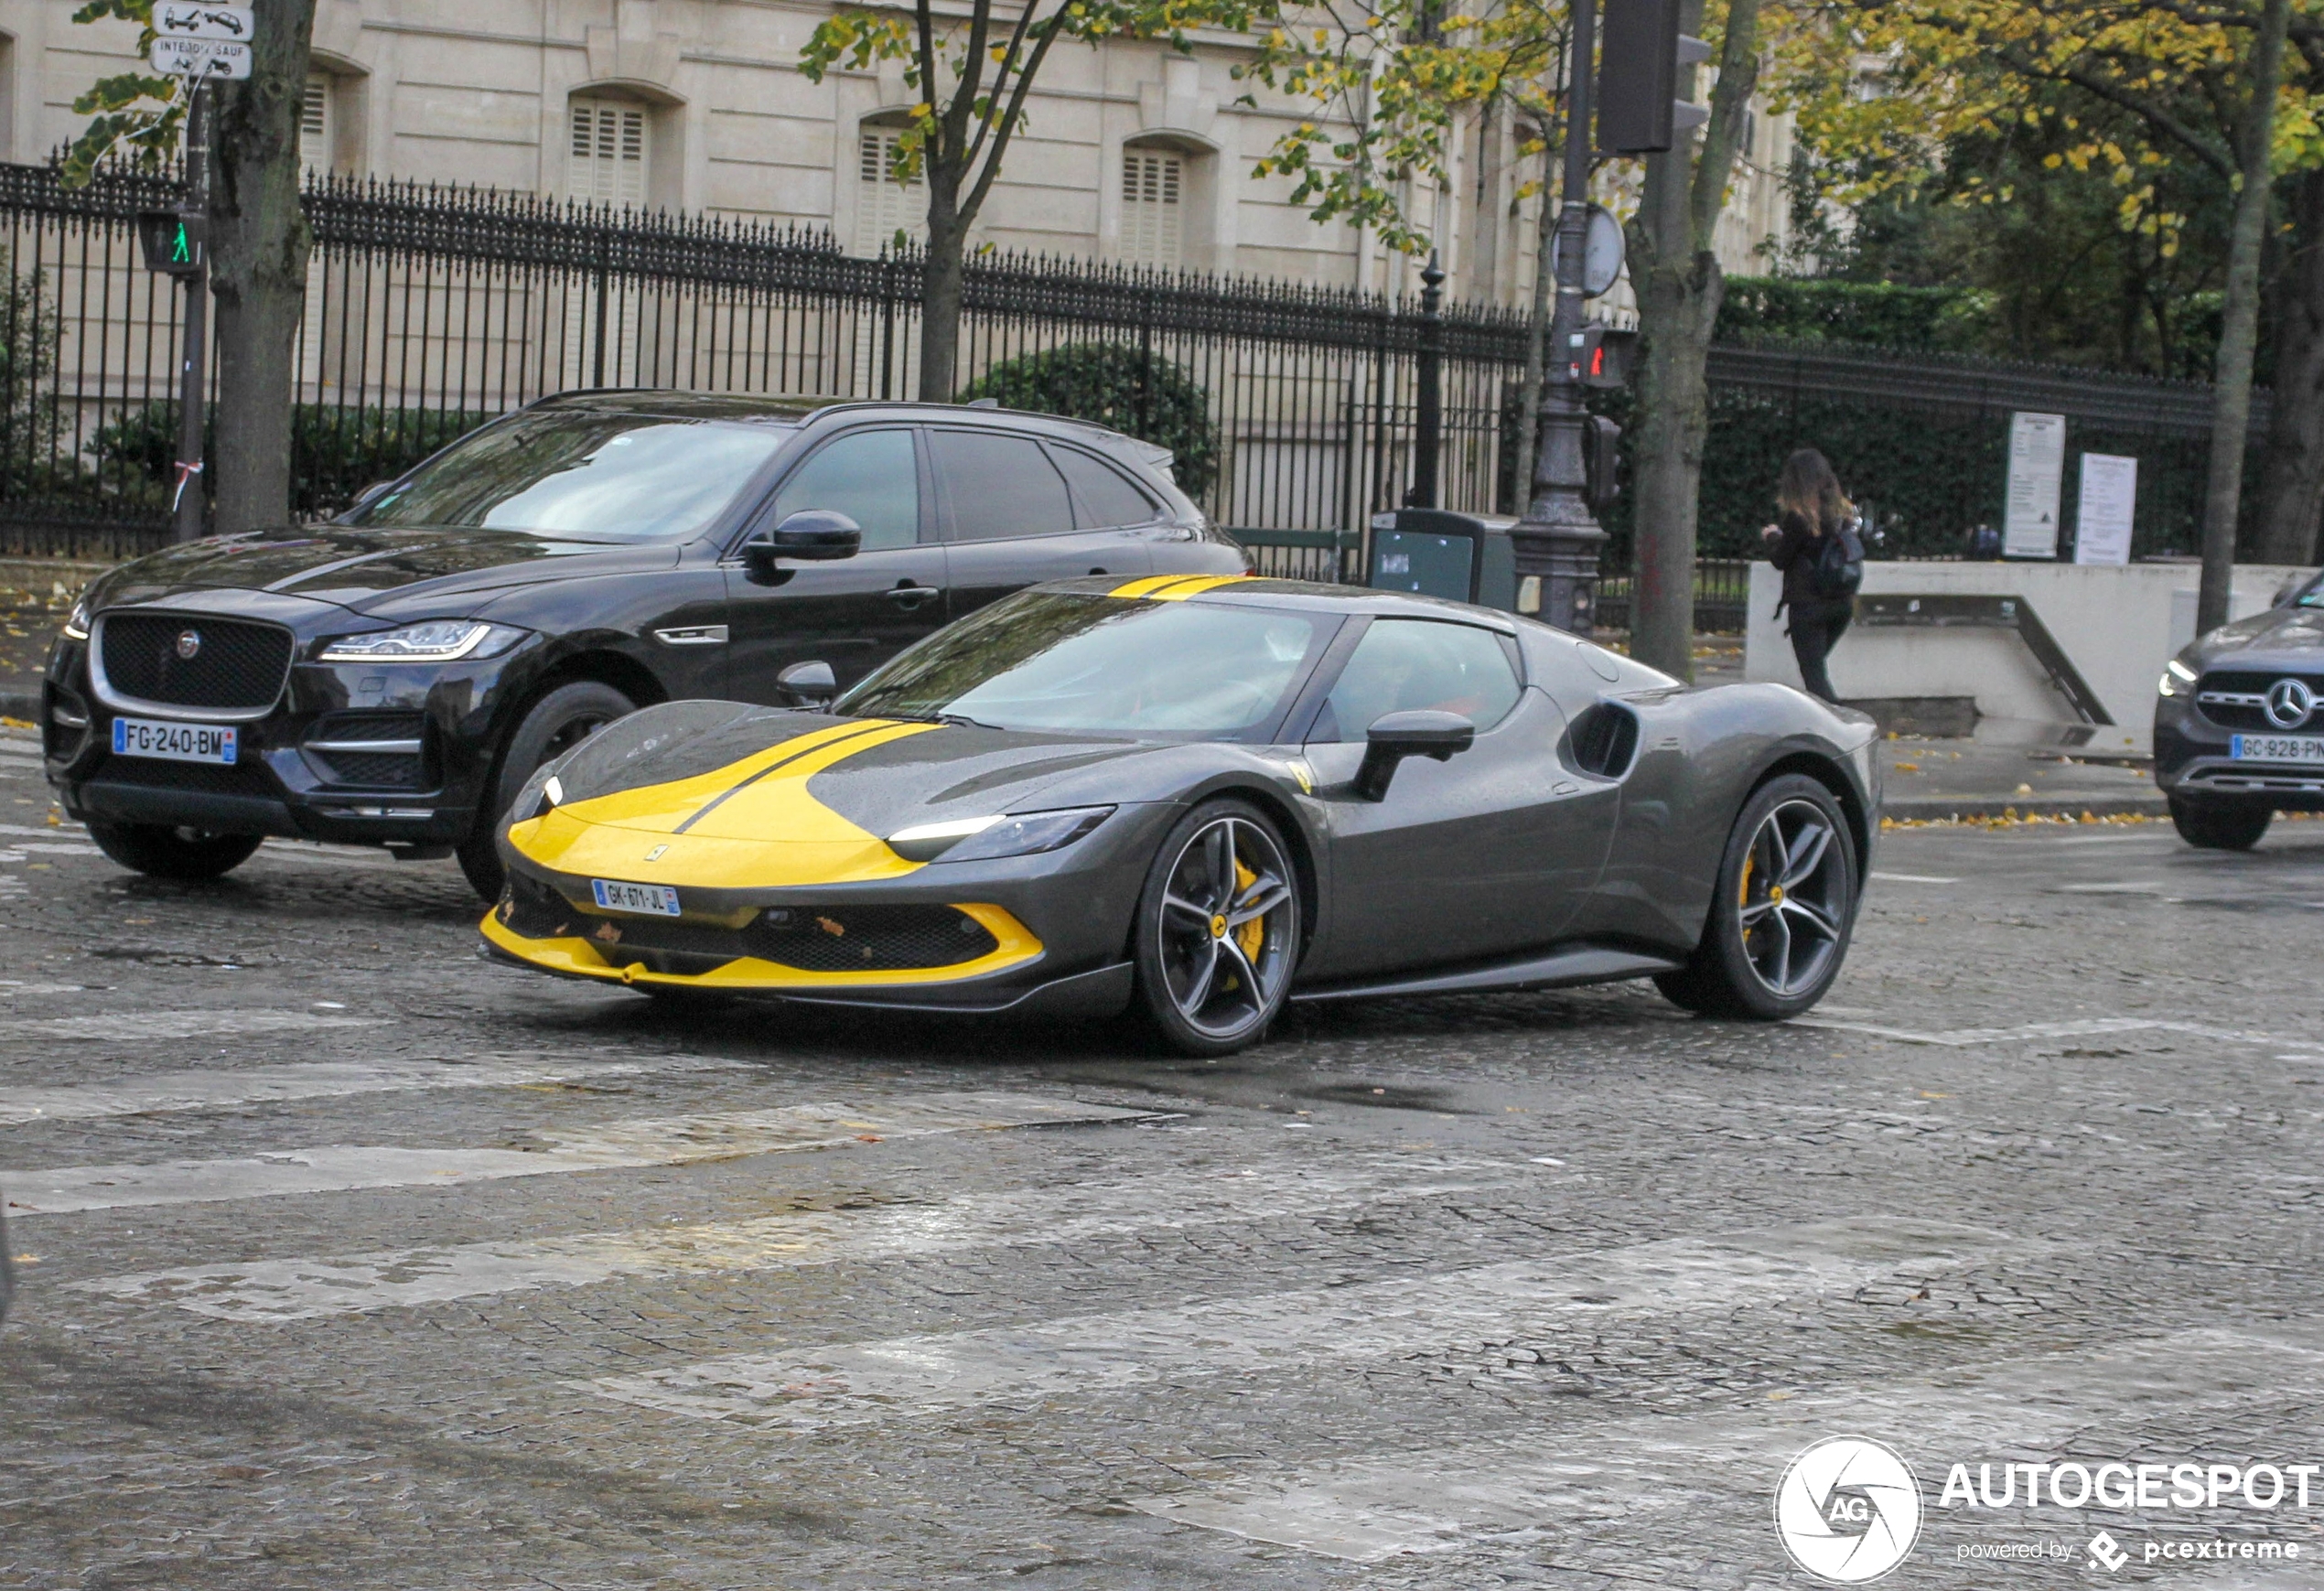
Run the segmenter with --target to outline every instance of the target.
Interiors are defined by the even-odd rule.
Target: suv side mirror
[[[834,511],[803,510],[790,514],[773,527],[754,532],[742,545],[741,554],[753,575],[770,575],[778,559],[800,561],[831,561],[855,557],[860,550],[862,534],[859,525],[850,516]]]
[[[1406,757],[1422,756],[1442,762],[1472,746],[1476,731],[1472,721],[1458,715],[1431,709],[1390,713],[1372,722],[1367,733],[1367,750],[1351,784],[1354,794],[1364,801],[1383,801],[1398,764]]]
[[[807,707],[826,707],[837,695],[837,688],[834,670],[828,662],[821,660],[812,660],[792,664],[780,671],[777,676],[778,688],[787,699],[796,705]]]

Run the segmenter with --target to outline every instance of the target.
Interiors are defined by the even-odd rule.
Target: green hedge
[[[1976,289],[1734,275],[1727,279],[1714,337],[1720,341],[1784,340],[1844,342],[1911,350],[1972,350],[1984,349],[1991,339],[1996,301],[1991,294]]]
[[[1008,408],[1060,414],[1094,422],[1173,450],[1175,480],[1188,495],[1200,500],[1217,478],[1219,442],[1204,391],[1181,366],[1125,343],[1071,343],[997,364],[962,391],[961,402],[990,397]]]
[[[323,516],[342,511],[367,485],[393,477],[495,415],[486,413],[344,408],[334,405],[301,404],[294,407],[292,429],[292,509],[301,518]],[[98,478],[123,509],[166,510],[174,478],[178,405],[170,401],[149,404],[102,427],[83,447]],[[208,448],[214,449],[215,415],[207,416]]]

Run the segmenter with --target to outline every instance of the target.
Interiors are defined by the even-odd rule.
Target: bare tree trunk
[[[946,204],[941,221],[936,202],[931,202],[924,264],[919,397],[921,402],[950,403],[955,394],[960,327],[963,299],[965,225]]]
[[[1759,66],[1756,27],[1760,0],[1731,0],[1708,122],[1699,144],[1693,134],[1682,134],[1671,152],[1648,157],[1642,204],[1629,231],[1630,277],[1639,306],[1641,343],[1632,454],[1634,572],[1631,622],[1631,655],[1682,680],[1692,680],[1694,574],[1697,539],[1700,473],[1707,425],[1706,352],[1723,296],[1724,277],[1711,247]],[[1691,97],[1692,70],[1683,74],[1682,91]]]
[[[2261,287],[2260,266],[2270,201],[2272,143],[2287,21],[2287,0],[2265,0],[2254,45],[2250,108],[2238,151],[2242,171],[2231,230],[2221,338],[2214,364],[2214,395],[2197,617],[2198,633],[2216,628],[2228,618],[2248,424],[2252,371]]]
[[[253,0],[256,16],[251,79],[215,86],[220,110],[212,135],[211,264],[216,321],[215,528],[220,534],[284,525],[291,517],[291,435],[294,349],[302,313],[311,234],[299,202],[301,169],[298,128],[307,72],[315,0]]]
[[[2276,375],[2271,418],[2257,509],[2259,558],[2265,563],[2305,564],[2315,558],[2320,519],[2324,519],[2324,170],[2311,169],[2300,177],[2293,206],[2296,226],[2277,302]]]

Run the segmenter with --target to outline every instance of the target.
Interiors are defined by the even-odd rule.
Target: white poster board
[[[2012,414],[2003,548],[2004,557],[2054,559],[2057,552],[2065,444],[2065,416],[2022,412]]]
[[[2074,563],[2078,564],[2124,565],[2129,561],[2136,489],[2137,459],[2134,457],[2102,455],[2085,452],[2082,457]]]

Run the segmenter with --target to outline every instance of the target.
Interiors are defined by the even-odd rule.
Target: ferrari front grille
[[[604,959],[615,965],[643,964],[652,971],[693,974],[747,955],[810,973],[935,971],[975,961],[999,950],[998,941],[982,922],[953,907],[939,905],[854,906],[814,908],[769,908],[740,930],[683,918],[614,917],[582,909],[546,885],[514,874],[500,909],[500,921],[515,934],[533,939],[588,938]]]
[[[842,972],[931,969],[961,964],[995,952],[999,942],[979,920],[952,907],[898,905],[769,910],[743,933],[753,955],[802,971]]]
[[[290,633],[276,626],[222,619],[202,615],[127,612],[100,616],[97,649],[104,683],[116,697],[192,708],[235,711],[264,710],[279,699],[287,678],[294,646]]]

